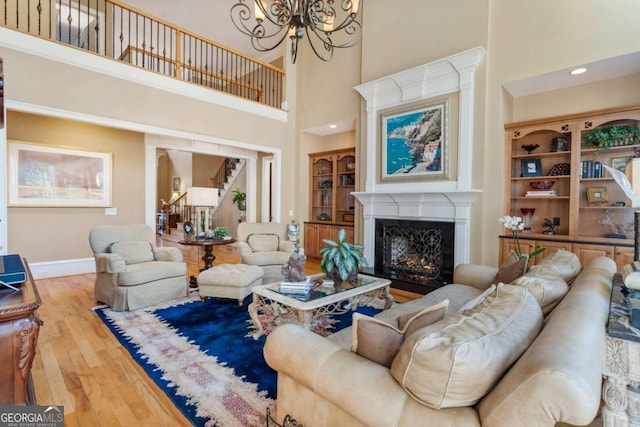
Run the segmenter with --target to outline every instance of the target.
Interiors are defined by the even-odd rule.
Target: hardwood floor
[[[39,310],[42,323],[32,373],[38,405],[63,405],[65,413],[65,426],[187,426],[191,425],[158,386],[154,383],[92,310],[97,304],[93,297],[94,274],[81,275],[42,279],[35,281],[43,302]],[[157,243],[166,246],[177,245],[183,252],[189,275],[196,274],[202,263],[203,249],[196,247],[186,247],[167,240]],[[240,262],[234,246],[215,247],[215,264]],[[307,274],[319,272],[318,262],[308,262]]]

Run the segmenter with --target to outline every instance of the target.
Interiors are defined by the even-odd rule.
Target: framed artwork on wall
[[[18,141],[8,141],[8,206],[39,207],[112,207],[112,153],[94,152],[81,149]]]
[[[181,179],[180,177],[173,177],[172,180],[172,191],[174,192],[178,192],[180,191],[180,187]]]
[[[379,116],[381,129],[381,173],[380,178],[382,182],[397,182],[448,178],[448,171],[450,98],[444,98],[397,107],[381,112]]]
[[[611,167],[620,171],[624,173],[627,165],[632,158],[633,157],[627,156],[625,157],[615,157],[611,158]]]

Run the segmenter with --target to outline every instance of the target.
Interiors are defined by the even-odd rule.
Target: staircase
[[[216,172],[210,177],[208,186],[212,188],[219,188],[219,204],[211,210],[210,218],[214,220],[219,207],[223,204],[231,203],[231,195],[237,177],[243,172],[246,161],[243,159],[237,159],[227,158]],[[163,206],[163,211],[165,220],[163,225],[158,226],[158,234],[163,236],[163,240],[178,241],[184,239],[184,231],[183,226],[185,221],[184,218],[190,218],[191,207],[186,206],[186,192],[176,200]],[[179,218],[174,222],[170,220],[170,214],[174,205]]]

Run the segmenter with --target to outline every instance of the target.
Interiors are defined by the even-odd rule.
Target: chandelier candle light
[[[364,0],[240,0],[230,10],[232,22],[241,33],[251,37],[252,47],[261,52],[271,51],[281,44],[287,36],[291,39],[291,53],[292,63],[296,62],[298,41],[306,34],[310,45],[316,56],[324,61],[329,61],[332,57],[334,48],[345,48],[353,46],[361,39],[361,25],[356,19]]]

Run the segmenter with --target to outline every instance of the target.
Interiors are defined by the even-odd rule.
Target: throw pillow
[[[493,284],[483,292],[479,295],[473,298],[463,305],[459,310],[460,313],[466,310],[473,309],[487,297],[496,291],[496,286],[497,285]]]
[[[406,338],[391,365],[391,374],[406,392],[420,403],[435,409],[474,405],[490,390],[533,341],[541,329],[542,315],[539,305],[531,294],[522,287],[499,284],[494,295],[489,295],[473,309],[447,317],[436,323],[421,329]]]
[[[528,268],[528,257],[518,258],[512,251],[509,256],[499,268],[494,279],[494,283],[510,283],[527,272]]]
[[[279,245],[279,236],[276,234],[266,234],[250,234],[247,238],[247,242],[251,247],[253,251],[258,252],[274,251],[278,251]]]
[[[398,318],[400,328],[381,320],[358,313],[353,313],[352,334],[352,352],[382,365],[389,367],[405,338],[418,329],[427,326],[444,318],[450,300],[444,300],[438,304],[426,308],[417,313],[412,313]]]
[[[134,264],[156,260],[151,243],[147,241],[130,241],[126,242],[115,242],[110,244],[108,248],[108,252],[120,255],[124,260],[127,265]]]
[[[548,266],[554,268],[567,283],[568,284],[572,284],[575,279],[580,272],[582,267],[579,259],[575,253],[563,250],[557,250],[557,251],[547,256],[538,262],[537,265],[542,266]]]
[[[568,291],[568,286],[566,282],[556,270],[550,266],[536,265],[531,268],[529,272],[523,276],[515,280],[512,284],[526,288],[535,298],[539,304],[545,316],[552,311]]]

